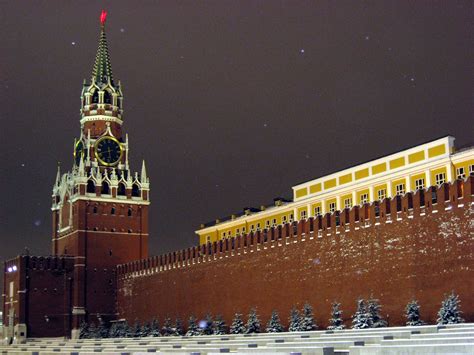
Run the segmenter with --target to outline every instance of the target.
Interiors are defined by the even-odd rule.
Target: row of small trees
[[[218,315],[214,318],[209,314],[200,323],[193,315],[189,319],[186,333],[182,322],[178,317],[173,324],[171,318],[166,318],[161,329],[156,318],[152,322],[141,325],[137,320],[132,327],[126,321],[120,322],[112,322],[109,327],[103,321],[99,325],[83,323],[80,329],[80,338],[106,338],[127,337],[131,338],[138,337],[179,336],[183,335],[192,336],[203,335],[242,334],[259,333],[263,331],[270,333],[282,332],[286,330],[281,323],[278,312],[274,310],[264,329],[254,307],[247,316],[247,323],[243,319],[242,314],[236,313],[230,327],[226,325],[222,317]],[[357,300],[357,309],[352,318],[352,329],[358,329],[385,327],[389,324],[380,315],[381,307],[377,299],[372,298],[367,301],[363,299]],[[301,312],[294,306],[290,312],[288,330],[289,332],[317,330],[317,326],[311,305],[306,302]],[[438,324],[452,324],[464,322],[461,316],[459,297],[453,292],[443,300],[437,319]],[[425,324],[420,317],[420,307],[416,300],[411,300],[405,308],[406,326],[417,326]],[[331,316],[327,330],[341,330],[345,328],[340,302],[333,302]]]

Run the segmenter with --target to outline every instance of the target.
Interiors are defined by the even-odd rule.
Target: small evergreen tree
[[[147,322],[145,322],[142,327],[141,330],[140,337],[147,337],[151,335],[151,327],[149,323]]]
[[[464,320],[461,316],[462,313],[460,309],[460,301],[458,296],[452,291],[450,295],[446,296],[442,303],[441,307],[438,313],[438,317],[437,322],[439,325],[444,324],[456,324],[464,322]]]
[[[87,339],[89,336],[89,324],[84,321],[82,321],[80,325],[79,332],[79,338],[82,339]]]
[[[136,338],[141,336],[141,328],[140,324],[138,320],[136,320],[133,327],[132,333],[132,337]]]
[[[288,331],[291,332],[296,332],[301,330],[301,317],[299,311],[295,308],[297,307],[293,307],[290,312],[289,322]]]
[[[152,321],[151,326],[150,335],[154,337],[158,337],[161,336],[159,325],[159,324],[156,318],[155,317]]]
[[[123,327],[123,337],[130,338],[132,338],[134,335],[132,328],[130,326],[127,321],[125,321]]]
[[[207,313],[205,319],[205,326],[202,330],[203,335],[209,335],[213,334],[213,322],[212,315],[209,313]]]
[[[99,338],[98,337],[98,331],[96,326],[94,322],[92,322],[89,327],[88,337],[86,338],[91,339]]]
[[[198,325],[195,317],[194,316],[190,316],[188,323],[188,330],[186,334],[188,336],[197,336],[202,334],[201,331],[201,330]]]
[[[162,332],[163,336],[170,336],[174,335],[174,330],[172,326],[172,323],[171,318],[167,317],[166,319],[165,317],[164,323],[162,328]]]
[[[357,309],[355,314],[353,315],[352,320],[352,328],[355,329],[360,329],[371,328],[372,324],[371,323],[371,319],[367,311],[367,307],[365,302],[362,298],[357,301]]]
[[[243,334],[247,331],[246,330],[244,323],[242,319],[242,314],[236,313],[234,316],[234,318],[232,324],[230,328],[230,333],[233,334]]]
[[[368,300],[367,311],[369,315],[370,319],[371,327],[374,328],[385,327],[387,326],[387,322],[380,316],[380,311],[381,307],[377,299],[372,298]]]
[[[314,318],[312,306],[308,303],[305,303],[303,307],[303,315],[302,313],[301,321],[300,330],[305,331],[310,331],[318,329],[314,319]]]
[[[99,338],[108,338],[109,330],[105,322],[100,321],[99,325],[97,329],[97,334]]]
[[[119,324],[116,322],[112,322],[110,327],[108,337],[111,338],[116,338],[120,336],[119,331]]]
[[[182,336],[184,333],[183,325],[181,320],[179,317],[177,318],[176,319],[174,331],[174,335],[178,336]]]
[[[281,324],[279,316],[276,310],[273,310],[269,322],[267,323],[266,332],[268,333],[272,333],[283,332],[284,330],[283,326]]]
[[[340,309],[340,303],[336,302],[332,303],[331,319],[329,320],[330,324],[327,328],[329,330],[341,330],[345,328],[342,317],[342,312]]]
[[[261,327],[260,321],[259,319],[255,307],[250,310],[246,327],[246,332],[247,334],[254,333],[260,333]]]
[[[213,323],[213,334],[217,335],[221,335],[226,334],[226,325],[221,315],[216,315],[215,319]]]
[[[417,300],[411,300],[407,305],[405,309],[405,316],[407,319],[406,325],[409,326],[418,326],[426,324],[420,319],[420,307],[418,304]]]

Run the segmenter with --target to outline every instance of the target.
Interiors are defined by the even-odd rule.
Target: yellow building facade
[[[293,186],[293,200],[275,199],[273,206],[263,206],[258,209],[247,209],[243,212],[229,217],[202,225],[196,232],[202,244],[253,232],[307,218],[343,210],[354,206],[381,200],[432,186],[440,185],[446,182],[452,182],[457,179],[463,179],[470,175],[474,174],[474,147],[458,150],[454,146],[455,137],[447,136],[442,138],[393,154],[328,175]]]

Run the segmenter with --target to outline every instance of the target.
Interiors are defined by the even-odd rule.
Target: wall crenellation
[[[273,227],[252,233],[176,251],[117,266],[117,275],[119,279],[123,279],[162,272],[178,268],[190,267],[195,264],[218,261],[223,258],[233,257],[255,252],[268,248],[273,248],[316,238],[333,238],[340,234],[367,228],[376,228],[381,224],[396,223],[405,219],[415,219],[428,214],[438,213],[455,208],[462,207],[463,203],[472,203],[472,196],[474,189],[474,178],[470,176],[463,180],[457,180],[451,184],[447,183],[437,186],[432,186],[414,193],[410,192],[402,196],[398,195],[390,199],[354,207],[322,216],[314,217],[281,226]]]

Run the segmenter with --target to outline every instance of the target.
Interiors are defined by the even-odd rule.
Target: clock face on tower
[[[84,151],[84,146],[82,141],[78,141],[75,146],[74,153],[74,157],[76,165],[77,166],[79,165],[80,161],[83,157]]]
[[[95,144],[95,155],[99,163],[106,166],[113,166],[119,163],[123,153],[123,149],[120,143],[115,137],[106,136],[97,140]]]

